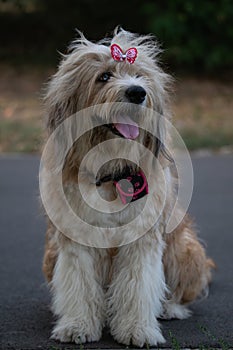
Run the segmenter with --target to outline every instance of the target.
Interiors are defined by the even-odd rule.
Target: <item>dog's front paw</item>
[[[118,327],[114,328],[111,329],[111,333],[116,341],[123,344],[128,345],[132,344],[139,347],[143,347],[143,345],[155,346],[159,343],[164,343],[165,341],[164,337],[163,337],[158,325],[156,323],[155,327],[142,325],[139,323],[137,324],[133,324],[131,328],[129,325],[125,328],[122,324]]]
[[[78,344],[89,342],[99,341],[101,337],[102,333],[102,328],[98,325],[92,326],[86,322],[76,319],[61,319],[57,324],[53,330],[52,332],[51,339],[53,339],[57,340],[61,342],[74,342]]]

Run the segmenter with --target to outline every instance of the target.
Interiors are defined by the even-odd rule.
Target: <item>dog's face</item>
[[[146,123],[145,112],[146,107],[157,112],[160,117],[168,117],[168,102],[166,89],[169,78],[159,67],[157,63],[157,55],[159,51],[156,45],[149,36],[137,36],[122,30],[111,39],[105,39],[96,44],[86,40],[83,36],[72,44],[70,52],[63,60],[57,72],[51,81],[46,99],[49,113],[47,123],[50,133],[64,120],[76,112],[91,106],[102,105],[102,113],[93,114],[93,118],[98,118],[102,125],[93,129],[86,138],[85,144],[90,148],[105,140],[118,137],[136,140],[157,152],[160,142],[139,126],[139,121]],[[112,43],[120,46],[124,54],[130,48],[137,48],[137,57],[133,63],[125,59],[117,62],[112,55],[111,48]],[[156,128],[158,135],[162,134],[157,122],[153,125],[149,125],[146,130]],[[73,158],[75,151],[73,151],[71,158]]]

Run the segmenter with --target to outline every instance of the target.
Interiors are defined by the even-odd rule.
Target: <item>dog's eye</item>
[[[102,82],[106,82],[112,77],[112,73],[110,72],[105,72],[102,74],[101,75],[98,79],[98,81]]]

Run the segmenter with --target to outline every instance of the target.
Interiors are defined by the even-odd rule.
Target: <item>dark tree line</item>
[[[64,52],[69,41],[75,37],[75,28],[79,29],[85,33],[87,37],[93,40],[97,40],[110,33],[116,25],[120,24],[126,29],[141,33],[153,32],[165,50],[164,57],[167,66],[173,69],[184,70],[189,72],[196,71],[216,74],[231,71],[233,66],[233,52],[232,48],[233,36],[232,20],[233,16],[233,0],[206,0],[202,1],[196,0],[147,0],[143,1],[135,0],[117,0],[113,1],[105,0],[96,1],[92,0],[0,0],[0,29],[1,35],[0,60],[17,63],[22,62],[28,63],[54,64],[58,57],[57,51]]]

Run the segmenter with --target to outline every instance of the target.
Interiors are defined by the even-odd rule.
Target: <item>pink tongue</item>
[[[139,133],[139,128],[137,124],[129,117],[117,117],[117,122],[113,124],[120,134],[122,134],[125,138],[130,139],[134,139],[138,137]]]

